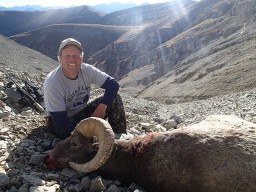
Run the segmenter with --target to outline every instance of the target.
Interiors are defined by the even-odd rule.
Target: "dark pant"
[[[118,93],[116,97],[110,105],[109,104],[106,111],[106,115],[104,119],[107,119],[112,128],[115,133],[126,133],[126,119],[125,112],[121,96]],[[89,117],[93,114],[94,111],[100,103],[102,99],[102,96],[95,99],[88,103],[87,107],[75,115],[69,118],[76,125],[82,120]]]
[[[111,104],[108,105],[106,112],[106,114],[104,119],[107,119],[112,128],[115,133],[127,133],[126,130],[126,119],[125,112],[121,96],[118,93],[117,95]],[[85,108],[73,116],[69,117],[70,120],[76,125],[82,120],[89,117],[93,114],[94,111],[101,102],[102,98],[102,96],[101,96],[89,102],[86,108]],[[49,130],[50,131],[58,137],[54,123],[49,117],[48,121],[47,126]],[[65,137],[61,137],[59,138],[63,138]]]

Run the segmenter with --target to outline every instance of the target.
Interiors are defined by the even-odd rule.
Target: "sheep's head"
[[[46,163],[49,169],[53,169],[67,167],[69,166],[78,171],[83,172],[90,172],[95,170],[99,168],[105,164],[111,153],[114,145],[114,134],[111,127],[108,122],[102,119],[94,117],[90,117],[81,121],[76,127],[75,130],[70,137],[64,140],[59,142],[49,153]],[[99,149],[96,155],[90,161],[93,150],[93,137],[97,137],[99,144]]]

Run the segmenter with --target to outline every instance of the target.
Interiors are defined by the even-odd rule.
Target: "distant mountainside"
[[[0,11],[44,11],[52,9],[56,9],[65,8],[65,7],[56,6],[52,7],[44,7],[37,5],[27,5],[23,6],[19,6],[9,7],[0,6]]]
[[[165,16],[170,15],[174,12],[180,15],[179,4],[178,0],[177,1],[170,3],[166,3],[150,4],[127,9],[119,11],[118,11],[104,15],[101,20],[101,24],[106,25],[114,25],[123,26],[127,25],[132,26],[140,26],[145,24],[147,25],[152,24],[156,24],[164,18]],[[192,0],[183,0],[183,6],[187,6],[192,4],[195,2]]]
[[[40,29],[24,33],[18,35],[12,36],[10,38],[23,45],[30,48],[38,51],[44,54],[53,59],[57,60],[57,52],[61,41],[67,38],[72,37],[80,41],[84,46],[84,50],[85,54],[84,57],[86,61],[90,56],[103,49],[110,44],[114,42],[120,38],[124,34],[135,29],[137,27],[123,26],[111,26],[95,24],[91,25],[87,24],[59,24],[57,25],[53,25],[41,28]]]
[[[125,9],[125,11],[117,11],[113,13],[106,14],[106,13],[93,8],[88,6],[81,6],[69,8],[47,10],[45,11],[32,11],[34,12],[26,11],[0,11],[0,34],[7,36],[12,36],[17,34],[34,30],[51,25],[56,24],[75,23],[80,24],[91,24],[114,25],[118,25],[122,26],[127,25],[141,25],[142,23],[149,22],[153,19],[161,18],[163,16],[160,14],[163,4],[155,4],[151,5],[138,6],[134,8]],[[118,3],[113,3],[104,5],[106,9],[110,8],[112,4],[113,8],[118,6]],[[134,6],[135,5],[129,4],[121,4],[128,7]],[[151,17],[155,14],[154,18]]]
[[[116,12],[117,11],[124,10],[130,8],[136,7],[137,5],[133,3],[124,3],[115,2],[111,3],[101,4],[93,6],[92,7],[98,10],[102,11],[106,13]]]
[[[111,3],[99,4],[94,6],[90,6],[91,7],[98,10],[106,13],[110,13],[113,12],[130,8],[138,6],[136,4],[130,3],[122,3],[115,2]],[[62,6],[57,6],[45,7],[37,5],[27,5],[23,6],[19,6],[9,7],[0,6],[0,11],[45,11],[53,9],[58,9],[71,8],[75,6],[66,7]],[[88,6],[90,5],[86,5]]]
[[[55,58],[60,41],[67,37],[75,37],[84,44],[86,56],[85,61],[105,71],[119,80],[121,86],[121,90],[129,93],[134,96],[167,103],[183,102],[220,95],[248,90],[256,87],[255,49],[256,39],[256,1],[248,0],[204,0],[197,2],[190,0],[177,1],[172,2],[141,6],[99,16],[97,23],[90,24],[70,23],[54,24],[9,37],[21,44],[39,51],[50,57]]]
[[[18,11],[0,11],[0,34],[5,36],[9,36],[29,31],[33,30],[50,25],[55,24],[71,23],[92,24],[99,23],[101,18],[105,13],[99,11],[87,6],[80,6],[76,7],[63,9],[57,9],[45,11],[24,12]]]
[[[162,4],[146,5],[142,6],[112,13],[104,15],[97,22],[100,24],[82,24],[77,22],[73,23],[67,23],[59,24],[51,25],[16,35],[10,36],[10,38],[23,45],[29,47],[42,53],[52,58],[53,59],[57,59],[57,50],[60,43],[62,39],[67,38],[71,36],[81,41],[85,46],[85,60],[97,52],[102,50],[110,44],[120,39],[123,35],[132,34],[136,35],[145,28],[144,24],[157,22],[164,17],[169,14],[169,3],[160,3]],[[192,0],[187,2],[192,3]],[[74,8],[69,8],[72,10]]]

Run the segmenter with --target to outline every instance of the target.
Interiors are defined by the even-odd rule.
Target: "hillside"
[[[9,36],[29,31],[50,25],[54,24],[69,23],[84,23],[82,24],[98,23],[101,18],[104,14],[103,12],[97,10],[87,6],[78,6],[76,7],[59,9],[55,9],[44,11],[32,11],[34,12],[26,11],[0,11],[0,34],[5,36]]]
[[[254,10],[256,5],[256,1],[201,1],[185,8],[186,12],[177,16],[177,13],[167,14],[163,19],[148,25],[136,35],[128,35],[110,45],[103,50],[97,53],[90,59],[90,63],[94,63],[98,67],[105,70],[115,76],[119,77],[124,92],[128,92],[134,96],[159,101],[165,103],[182,102],[211,97],[212,96],[238,92],[251,89],[255,87],[255,69],[254,65],[255,61],[255,24],[256,18]],[[110,54],[115,55],[110,58],[105,57]],[[114,63],[115,67],[108,67]],[[113,53],[113,49],[118,51]]]
[[[21,34],[10,37],[21,44],[34,49],[54,59],[56,58],[56,51],[60,41],[64,38],[72,36],[81,41],[85,46],[85,61],[105,71],[119,80],[122,87],[121,91],[136,97],[168,103],[175,103],[207,98],[213,96],[244,91],[252,89],[256,86],[254,75],[255,71],[255,25],[256,17],[255,12],[256,2],[249,0],[205,0],[198,2],[188,0],[182,1],[141,6],[104,15],[100,19],[100,24],[61,24],[48,26]]]
[[[1,54],[0,61],[1,71],[4,71],[3,72],[8,69],[12,69],[14,70],[28,72],[26,73],[39,74],[43,73],[47,74],[57,66],[60,65],[55,61],[36,51],[21,45],[5,37],[0,35],[0,56]]]
[[[57,51],[62,40],[67,38],[72,37],[78,40],[83,44],[84,50],[85,56],[84,54],[85,61],[92,55],[118,39],[125,33],[135,28],[130,26],[125,27],[121,26],[110,26],[95,24],[58,24],[52,25],[28,32],[9,37],[14,40],[20,44],[30,48],[36,50],[49,57],[57,61]]]

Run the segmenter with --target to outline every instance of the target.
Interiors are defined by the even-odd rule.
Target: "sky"
[[[87,5],[92,6],[100,4],[104,4],[113,2],[128,3],[133,3],[137,5],[139,5],[145,3],[150,3],[148,4],[167,2],[171,0],[72,0],[74,1],[66,0],[60,0],[62,1],[56,0],[0,0],[0,6],[9,7],[19,6],[30,5],[39,5],[44,7],[53,6],[60,6],[64,7],[69,6],[75,5],[73,6],[82,5]]]

